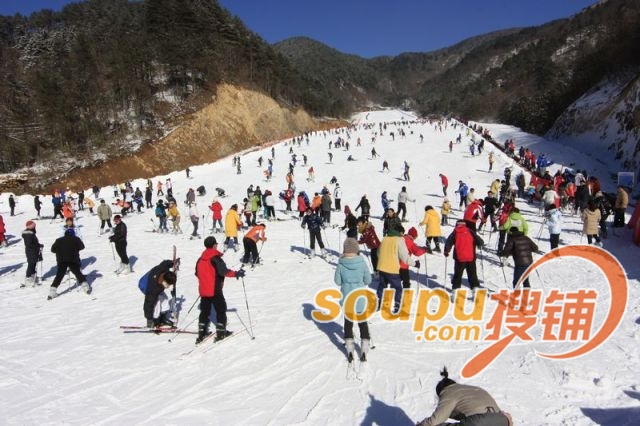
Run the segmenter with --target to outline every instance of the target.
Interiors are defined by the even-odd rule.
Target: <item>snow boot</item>
[[[230,335],[232,334],[232,332],[226,329],[226,325],[221,323],[217,323],[216,326],[216,336],[215,340],[216,342],[224,339]]]
[[[50,300],[51,300],[57,297],[58,296],[57,289],[56,287],[50,287],[49,295],[48,295],[47,299]]]
[[[345,338],[345,343],[347,354],[348,361],[349,363],[353,362],[354,358],[355,348],[354,339],[352,338],[347,338],[346,340]]]
[[[327,255],[327,251],[323,248],[322,247],[320,253],[320,257],[324,259]]]
[[[198,326],[198,336],[196,340],[196,344],[200,343],[212,334],[209,330],[209,324],[207,323],[199,323]]]
[[[119,274],[123,272],[127,266],[123,263],[121,262],[119,266],[114,272],[119,275]]]
[[[360,361],[362,362],[366,362],[367,360],[367,355],[369,351],[370,347],[370,339],[362,339],[361,344],[361,352]]]
[[[28,287],[35,287],[36,285],[36,277],[37,276],[33,275],[29,277],[26,277],[24,282],[20,285],[21,288]]]
[[[85,292],[86,294],[90,294],[91,292],[91,288],[88,282],[86,281],[85,281],[81,283],[82,288]]]

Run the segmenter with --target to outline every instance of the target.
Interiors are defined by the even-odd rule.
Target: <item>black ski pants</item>
[[[461,288],[462,278],[462,274],[466,271],[469,284],[470,288],[473,289],[479,287],[479,281],[477,275],[476,265],[475,261],[469,262],[461,262],[455,261],[454,266],[454,274],[452,278],[452,289],[455,290]]]
[[[345,317],[344,322],[344,339],[354,338],[353,329],[353,322]],[[370,339],[368,324],[366,321],[358,323],[360,334],[360,339]]]
[[[316,229],[309,229],[310,242],[310,246],[311,250],[315,250],[315,243],[317,239],[318,244],[321,249],[324,249],[324,244],[322,240],[321,233],[321,228],[319,227]]]
[[[226,316],[227,306],[226,301],[221,288],[216,287],[215,295],[212,297],[201,297],[199,321],[200,324],[208,324],[210,320],[211,308],[213,307],[216,313],[216,319],[215,323],[218,328],[226,328],[227,322],[227,314]]]
[[[119,241],[114,243],[116,252],[120,258],[121,262],[126,265],[130,264],[129,263],[129,260],[126,249],[127,248],[127,244],[126,240],[124,241]]]
[[[253,239],[246,237],[243,238],[244,254],[243,258],[241,263],[249,263],[250,259],[255,265],[259,260],[259,253],[257,247],[257,243]]]
[[[57,272],[51,287],[58,288],[68,269],[73,273],[79,283],[83,283],[86,282],[86,277],[82,274],[81,270],[81,266],[79,263],[65,262],[61,262],[57,264]]]

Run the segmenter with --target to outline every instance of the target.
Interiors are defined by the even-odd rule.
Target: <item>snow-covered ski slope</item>
[[[221,200],[225,213],[232,203],[240,204],[250,183],[278,194],[284,187],[290,149],[284,140],[275,145],[274,177],[266,183],[263,172],[271,148],[241,154],[242,174],[238,175],[229,158],[213,164],[192,167],[192,180],[182,171],[170,174],[182,216],[183,236],[150,233],[153,211],[125,216],[129,231],[129,251],[136,273],[118,278],[107,235],[99,236],[99,220],[84,210],[78,219],[86,247],[82,254],[84,273],[90,275],[94,292],[89,296],[63,282],[58,299],[45,300],[55,272],[55,258],[49,247],[61,233],[61,223],[38,220],[37,233],[45,248],[43,270],[46,280],[42,287],[20,289],[26,266],[22,240],[0,251],[0,413],[1,425],[85,424],[268,425],[410,425],[431,414],[437,400],[435,392],[439,369],[446,364],[455,380],[487,388],[518,425],[632,425],[640,418],[639,293],[637,251],[626,228],[605,241],[605,247],[625,266],[629,282],[629,303],[621,324],[607,343],[581,358],[557,362],[536,356],[535,351],[558,353],[577,345],[516,341],[491,366],[469,381],[459,378],[460,367],[488,343],[417,342],[408,322],[385,323],[378,317],[370,322],[374,345],[364,380],[347,380],[341,321],[321,325],[310,318],[315,293],[333,286],[334,269],[344,236],[330,226],[322,233],[331,254],[327,261],[317,258],[305,261],[302,250],[308,238],[297,221],[281,211],[285,205],[278,200],[277,215],[286,221],[267,222],[267,240],[261,252],[265,264],[246,273],[246,301],[241,280],[227,279],[225,288],[230,330],[242,330],[249,324],[248,303],[255,340],[246,332],[209,351],[197,350],[186,356],[182,355],[194,347],[195,335],[181,334],[168,343],[169,335],[124,334],[119,325],[144,325],[143,298],[137,286],[138,277],[170,255],[174,243],[182,262],[178,278],[181,326],[196,329],[198,307],[186,314],[198,296],[194,265],[203,248],[201,240],[189,240],[191,228],[183,202],[187,189],[205,185],[209,194],[198,198],[200,213],[206,215],[206,230],[212,226],[208,207],[218,186],[230,195]],[[314,195],[336,175],[344,191],[342,204],[354,208],[363,194],[368,195],[377,232],[382,237],[380,194],[386,189],[393,200],[404,185],[415,202],[408,205],[407,228],[421,222],[425,205],[433,205],[439,212],[442,199],[439,172],[450,177],[449,197],[457,208],[456,185],[462,179],[482,197],[511,161],[488,143],[482,156],[470,157],[465,128],[436,130],[432,124],[390,125],[372,146],[371,138],[379,123],[415,119],[411,113],[399,111],[371,111],[353,117],[356,124],[373,124],[375,128],[350,131],[350,151],[332,149],[334,163],[328,164],[328,143],[337,139],[337,134],[315,134],[294,149],[299,161],[295,171],[297,189]],[[530,279],[534,288],[573,290],[588,286],[601,290],[600,304],[609,301],[602,273],[578,258],[548,262]],[[499,141],[514,136],[517,147],[522,143],[559,161],[600,174],[606,191],[616,188],[589,157],[506,126],[489,126]],[[477,272],[488,288],[511,288],[512,267],[505,266],[506,282],[494,252],[497,235],[483,234],[488,248]],[[412,267],[412,284],[421,288],[450,288],[442,254],[424,257],[418,276]],[[35,216],[31,195],[18,197],[17,215],[10,218],[4,193],[0,207],[11,243],[20,238],[25,222]],[[565,217],[564,244],[581,243],[581,225],[578,217]],[[532,238],[537,237],[542,221],[537,208],[520,200],[517,205],[526,213]],[[231,268],[239,268],[240,253],[229,252],[223,257]],[[546,226],[538,243],[542,251],[550,249]],[[404,160],[411,165],[411,181],[401,181]],[[450,154],[447,146],[461,132],[464,140]],[[494,151],[498,160],[489,174],[487,152]],[[43,213],[52,215],[50,196],[45,196]],[[105,186],[100,195],[113,202],[113,191]],[[602,307],[597,310],[594,328],[601,324],[604,314]],[[315,168],[315,182],[306,181],[308,167]],[[332,223],[342,223],[344,215],[333,211]],[[390,173],[381,173],[383,159],[389,161]],[[132,186],[144,189],[145,180],[136,180]],[[380,158],[368,159],[374,146]],[[308,155],[308,166],[302,165],[302,153]],[[262,169],[256,164],[259,156],[265,157]],[[451,274],[454,266],[449,258],[447,273]],[[462,214],[456,209],[450,224]],[[453,229],[449,225],[442,230],[445,236]],[[540,327],[531,333],[540,340]],[[417,243],[425,243],[422,230]],[[345,161],[350,153],[357,161]],[[407,137],[398,136],[402,126]],[[443,323],[455,324],[449,316]]]

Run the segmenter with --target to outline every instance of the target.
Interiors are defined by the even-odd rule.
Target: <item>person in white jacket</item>
[[[557,248],[559,244],[560,234],[562,229],[563,223],[563,219],[561,211],[553,205],[550,205],[545,214],[545,220],[546,220],[550,235],[550,242],[551,250]]]
[[[199,220],[200,216],[199,211],[195,202],[189,204],[189,216],[191,221],[193,225],[193,231],[190,237],[190,239],[196,238],[200,237],[198,233]]]

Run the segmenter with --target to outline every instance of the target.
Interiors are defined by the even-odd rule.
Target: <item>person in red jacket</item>
[[[441,181],[443,193],[445,197],[447,196],[448,180],[448,178],[443,174],[439,174]]]
[[[480,199],[476,199],[467,206],[464,213],[463,219],[467,224],[468,227],[475,232],[476,230],[477,222],[479,221],[483,222],[485,220],[483,211],[484,201]]]
[[[5,234],[6,231],[4,221],[1,215],[0,216],[0,247],[6,247],[7,245]]]
[[[213,214],[212,217],[213,222],[212,227],[212,232],[218,232],[218,228],[217,225],[219,224],[220,228],[220,232],[225,231],[222,222],[222,211],[223,209],[221,203],[217,199],[213,199],[212,203],[209,207]]]
[[[462,273],[466,270],[469,283],[472,290],[480,286],[476,269],[476,246],[480,247],[484,245],[484,241],[473,231],[469,228],[464,220],[458,220],[454,229],[445,242],[444,256],[448,257],[451,250],[454,249],[453,258],[454,256],[454,274],[452,278],[452,301],[455,296],[455,291],[461,287],[462,279]]]
[[[417,229],[412,226],[403,237],[410,256],[412,255],[419,257],[426,253],[431,253],[431,251],[425,247],[418,246],[415,241],[418,235]],[[409,264],[402,261],[400,261],[400,276],[404,290],[411,287],[409,268]],[[419,269],[420,266],[420,261],[416,259],[414,266]]]
[[[297,205],[299,214],[299,218],[300,218],[304,217],[307,207],[309,207],[306,202],[303,192],[300,192],[297,197]]]
[[[199,294],[201,298],[198,331],[198,336],[196,340],[196,344],[200,343],[210,334],[209,329],[209,324],[212,304],[216,312],[216,340],[221,340],[231,334],[226,328],[227,324],[227,307],[225,298],[223,292],[224,281],[225,277],[232,277],[241,278],[245,276],[245,271],[241,269],[236,271],[229,270],[222,258],[222,254],[217,248],[217,242],[214,237],[210,236],[204,240],[205,249],[197,262],[195,275],[197,276],[199,284]]]
[[[359,244],[365,244],[369,250],[371,259],[372,267],[374,274],[377,273],[377,268],[378,256],[377,252],[380,245],[380,240],[376,233],[374,225],[366,220],[362,215],[357,220],[357,231],[361,234],[361,238],[358,241]]]

